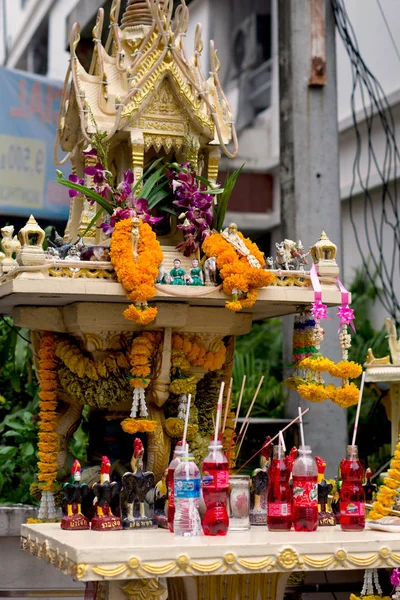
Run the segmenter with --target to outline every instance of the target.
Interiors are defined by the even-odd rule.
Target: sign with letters
[[[67,220],[69,211],[69,198],[67,189],[55,183],[56,169],[53,159],[53,147],[56,134],[62,86],[61,82],[51,82],[46,78],[0,67],[0,215],[6,215],[43,217]],[[68,164],[60,169],[67,175],[70,169]]]

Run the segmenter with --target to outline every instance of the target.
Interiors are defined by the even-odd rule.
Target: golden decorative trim
[[[282,278],[276,277],[271,284],[272,286],[283,287],[287,287],[291,286],[298,287],[311,287],[311,280],[307,278],[308,279],[304,279],[294,276],[284,277]]]
[[[154,577],[182,575],[219,574],[239,574],[283,572],[295,571],[342,570],[357,568],[391,567],[400,566],[400,553],[391,551],[390,547],[384,546],[376,551],[350,553],[341,548],[332,551],[332,553],[300,554],[292,547],[284,547],[279,550],[276,555],[253,557],[239,557],[232,552],[228,552],[211,562],[204,562],[193,560],[186,554],[181,554],[174,559],[164,563],[158,560],[142,562],[139,557],[133,556],[125,564],[105,566],[101,565],[90,565],[83,563],[75,563],[69,559],[67,553],[62,553],[57,549],[51,548],[49,540],[41,541],[29,536],[21,539],[21,548],[35,556],[47,561],[65,573],[77,579],[86,581],[102,579],[136,579]]]
[[[50,268],[48,272],[51,277],[59,277],[80,278],[103,279],[110,279],[115,280],[117,279],[114,271],[111,266],[110,269],[97,269],[79,268],[79,264],[77,261],[77,267],[60,267]]]

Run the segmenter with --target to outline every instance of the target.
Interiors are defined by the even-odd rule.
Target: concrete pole
[[[309,86],[312,57],[312,7],[320,0],[280,0],[279,6],[280,144],[281,219],[283,237],[295,240],[301,239],[305,247],[313,245],[318,239],[323,229],[338,248],[338,264],[342,262],[341,213],[339,189],[339,157],[337,113],[335,30],[330,0],[321,0],[325,5],[326,30],[325,34],[326,50],[326,85]],[[334,475],[341,459],[345,456],[345,446],[347,442],[347,412],[329,401],[317,404],[302,401],[300,405],[307,405],[311,407],[305,426],[306,443],[311,444],[314,454],[327,459],[327,476]],[[336,308],[330,311],[331,320],[322,322],[326,333],[320,352],[334,360],[340,360],[341,352],[338,341],[338,321],[335,317]],[[292,338],[292,319],[288,318],[284,320],[284,364],[291,364]],[[296,416],[300,399],[297,393],[291,391],[286,407],[287,416]]]

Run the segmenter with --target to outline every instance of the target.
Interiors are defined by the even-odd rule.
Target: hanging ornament
[[[392,600],[387,596],[383,596],[383,592],[379,582],[378,569],[366,569],[364,576],[364,584],[359,597],[354,594],[350,594],[350,600]]]

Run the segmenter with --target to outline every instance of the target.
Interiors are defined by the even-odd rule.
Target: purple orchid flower
[[[133,183],[134,179],[134,175],[132,171],[128,170],[123,175],[123,181],[118,184],[117,188],[117,192],[119,192],[121,197],[122,196],[125,200],[131,193],[131,187]]]
[[[106,182],[106,174],[107,172],[104,166],[99,162],[94,166],[89,166],[84,169],[84,173],[92,177],[94,182],[98,186],[103,186]]]
[[[72,183],[74,183],[82,185],[84,184],[84,180],[79,178],[78,175],[71,173],[68,178]],[[68,193],[69,193],[70,198],[78,197],[79,193],[79,192],[73,189],[69,189]]]
[[[148,207],[148,202],[145,198],[132,199],[133,207],[136,213],[142,218],[144,222],[148,223],[150,225],[154,225],[154,224],[163,220],[163,217],[156,217],[152,216]]]
[[[390,579],[393,586],[394,585],[396,587],[400,586],[400,571],[398,568],[394,568],[396,569],[393,569]]]
[[[97,157],[98,155],[97,149],[94,147],[91,148],[82,152],[83,155],[88,156],[92,156]]]

